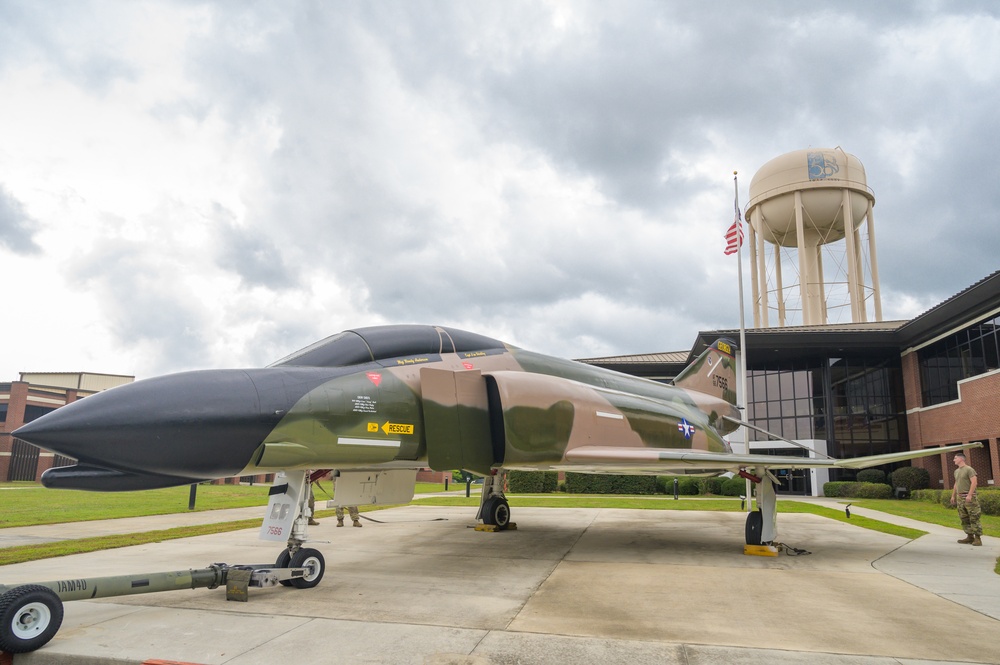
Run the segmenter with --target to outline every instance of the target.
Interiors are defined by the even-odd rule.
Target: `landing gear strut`
[[[745,528],[745,534],[746,544],[752,546],[770,545],[775,539],[777,535],[776,524],[776,499],[775,486],[779,482],[765,469],[757,469],[757,475],[752,475],[744,471],[739,474],[755,484],[757,496],[757,511],[748,513]]]
[[[280,584],[303,589],[315,587],[322,580],[325,570],[325,560],[319,550],[303,547],[307,541],[308,522],[313,517],[310,505],[310,475],[304,471],[292,471],[279,473],[272,488],[267,515],[262,526],[261,537],[267,540],[277,540],[287,535],[286,548],[279,553],[275,562],[275,568],[292,568],[304,570],[304,574],[280,580]]]
[[[485,476],[483,480],[483,487],[479,512],[477,514],[477,519],[481,519],[485,525],[493,526],[497,530],[506,530],[511,526],[510,517],[511,516],[509,503],[502,492],[506,479],[506,471],[500,470],[494,475]]]

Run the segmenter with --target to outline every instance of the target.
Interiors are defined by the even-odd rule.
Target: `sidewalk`
[[[955,529],[851,505],[851,514],[924,531],[928,534],[909,542],[871,563],[875,569],[995,619],[1000,619],[1000,576],[993,571],[1000,552],[1000,538],[983,537],[983,546],[977,547],[956,543],[966,535],[958,526],[957,516]],[[819,497],[795,497],[793,500],[818,503],[841,511],[851,499]]]

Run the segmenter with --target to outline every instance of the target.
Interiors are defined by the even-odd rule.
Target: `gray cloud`
[[[775,156],[800,148],[840,146],[863,161],[874,193],[880,269],[887,313],[941,300],[995,271],[1000,174],[992,154],[1000,89],[1000,16],[992,3],[845,3],[835,6],[728,3],[630,2],[468,4],[427,2],[339,3],[158,3],[160,13],[204,10],[204,20],[184,40],[182,93],[149,102],[149,117],[172,125],[222,125],[234,145],[257,132],[264,117],[275,128],[273,145],[255,156],[238,204],[197,203],[210,221],[208,265],[183,262],[181,249],[114,243],[85,258],[76,271],[97,294],[123,344],[146,340],[157,348],[156,367],[193,364],[236,320],[253,330],[254,345],[238,351],[249,362],[266,362],[343,327],[381,322],[435,322],[472,328],[538,349],[573,356],[686,349],[698,329],[737,326],[736,260],[722,257],[722,235],[732,218],[732,170],[739,170],[743,203],[754,171]],[[96,93],[151,74],[102,45],[100,19],[82,19],[87,37],[70,49],[62,27],[103,4],[90,6],[60,5],[51,14],[22,4],[5,10],[19,27],[20,50],[0,43],[0,72],[30,51],[74,84]],[[241,297],[220,304],[218,294],[167,288],[172,270],[219,272],[242,285]]]
[[[27,214],[23,205],[0,183],[0,244],[19,254],[33,254],[39,252],[40,248],[32,238],[38,225],[36,221]]]
[[[188,290],[180,279],[184,267],[157,255],[155,248],[124,240],[107,239],[92,252],[81,254],[70,268],[76,287],[96,295],[103,304],[107,327],[122,349],[149,348],[149,373],[161,373],[171,370],[206,367],[208,357],[207,348],[212,342],[208,311],[221,305],[208,295]]]
[[[234,222],[233,214],[216,204],[215,209],[216,216],[221,218],[216,227],[218,238],[217,250],[219,266],[240,276],[244,284],[249,287],[261,286],[274,290],[291,288],[299,285],[294,271],[288,267],[278,247],[269,239],[252,230],[238,227]]]

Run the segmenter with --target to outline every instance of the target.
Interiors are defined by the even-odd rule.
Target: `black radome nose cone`
[[[277,422],[273,410],[263,416],[257,389],[247,372],[240,370],[211,370],[176,374],[140,381],[95,394],[56,410],[16,430],[14,436],[30,443],[77,459],[82,463],[110,469],[204,479],[234,475],[246,467],[253,452]]]

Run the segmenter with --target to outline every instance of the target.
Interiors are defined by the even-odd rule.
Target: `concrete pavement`
[[[808,556],[750,557],[742,555],[743,515],[731,513],[599,509],[514,509],[518,530],[495,534],[474,532],[471,509],[409,506],[367,514],[382,523],[364,522],[364,529],[336,529],[332,517],[310,531],[327,560],[327,575],[316,589],[251,589],[249,603],[226,602],[224,590],[191,590],[67,603],[63,629],[44,649],[15,657],[15,665],[66,663],[138,663],[154,658],[206,664],[256,665],[294,659],[295,663],[420,663],[424,664],[551,663],[847,663],[868,664],[948,662],[1000,663],[1000,577],[992,573],[1000,542],[988,537],[981,549],[954,543],[962,532],[919,523],[929,534],[913,542],[811,515],[779,514],[779,540],[813,552]],[[260,563],[275,559],[276,544],[257,541],[255,529],[0,567],[0,584],[205,567],[211,562]],[[220,521],[260,516],[257,508],[143,518],[139,525],[79,524],[43,532],[0,530],[0,546],[18,538],[83,537],[104,529],[148,530],[178,526],[177,520]]]

